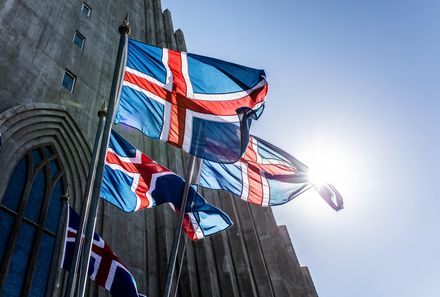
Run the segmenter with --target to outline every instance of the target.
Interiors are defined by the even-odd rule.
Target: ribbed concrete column
[[[219,234],[211,237],[211,240],[216,261],[217,271],[221,296],[232,296],[230,297],[240,296],[238,287],[238,283],[235,269],[232,257],[232,255],[227,236],[227,232],[223,232]],[[212,198],[213,204],[221,208],[221,203],[220,198],[218,192],[212,192]]]
[[[178,50],[177,45],[176,39],[174,33],[173,25],[171,16],[171,12],[167,9],[166,9],[163,14],[165,31],[166,35],[166,39],[168,47],[169,48],[174,50]]]
[[[157,45],[161,47],[165,47],[167,46],[165,32],[164,23],[162,11],[161,4],[160,0],[151,0],[153,1],[154,13],[156,32],[156,45]]]
[[[182,30],[180,29],[179,29],[175,32],[176,42],[177,40],[178,50],[181,51],[187,51],[187,48],[185,42],[184,34]]]
[[[268,274],[269,274],[275,296],[289,296],[288,294],[287,285],[285,281],[285,276],[281,274],[280,265],[280,261],[285,261],[277,256],[283,253],[284,249],[283,245],[279,245],[282,239],[279,234],[276,222],[271,209],[269,208],[261,207],[253,205],[248,205],[251,215],[252,222],[250,222],[255,228],[257,232],[259,240],[259,245],[263,254]]]
[[[273,286],[270,278],[269,277],[269,273],[261,247],[260,242],[254,223],[253,219],[249,210],[249,204],[235,198],[234,199],[237,211],[240,217],[242,233],[246,242],[247,248],[247,252],[250,256],[249,257],[250,264],[257,289],[260,296],[277,296],[274,292]],[[258,223],[264,225],[268,223],[263,218],[259,218]]]
[[[178,287],[179,292],[182,297],[200,297],[199,286],[199,281],[196,267],[195,258],[195,253],[193,243],[189,239],[186,244],[185,252],[185,256],[184,256],[182,268],[181,275]],[[182,257],[178,257],[178,263],[180,264],[182,260]]]
[[[308,267],[301,267],[301,269],[303,273],[306,285],[305,288],[307,292],[304,296],[305,297],[318,297],[318,295],[315,287],[309,270]]]
[[[142,293],[146,292],[147,282],[145,275],[145,267],[148,267],[147,262],[147,254],[143,252],[145,249],[145,243],[147,239],[147,227],[145,224],[145,213],[146,211],[150,212],[152,210],[146,210],[134,213],[126,214],[121,214],[121,211],[115,207],[102,201],[104,210],[103,225],[103,231],[107,234],[115,234],[109,239],[104,239],[112,248],[118,256],[123,251],[134,251],[129,253],[125,252],[122,262],[130,268],[130,271],[136,279],[139,289]],[[121,232],[121,226],[125,227],[123,232]]]
[[[220,297],[220,289],[219,285],[217,272],[216,267],[216,260],[213,251],[213,245],[210,238],[204,238],[204,239],[194,242],[196,262],[197,262],[197,268],[199,279],[200,285],[200,295],[208,297]],[[210,197],[212,193],[208,193],[202,190],[201,193],[209,203],[213,203]]]
[[[247,245],[243,236],[241,221],[234,203],[234,198],[230,195],[224,192],[219,192],[221,207],[230,217],[235,224],[227,231],[227,237],[229,242],[229,246],[231,250],[232,259],[237,279],[238,288],[241,296],[258,296],[257,289],[251,267],[247,250]]]
[[[153,45],[156,44],[156,33],[154,17],[154,11],[153,0],[145,0],[145,14],[146,34],[146,42]]]
[[[306,289],[307,285],[304,279],[304,275],[299,263],[286,226],[283,225],[278,227],[280,235],[284,243],[284,249],[283,249],[285,257],[284,265],[281,266],[282,274],[288,276],[292,281],[288,287],[289,294],[296,296],[306,296]]]

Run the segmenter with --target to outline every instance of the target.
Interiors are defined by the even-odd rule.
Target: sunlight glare
[[[356,168],[358,168],[357,160],[350,150],[350,145],[346,145],[334,143],[322,139],[318,142],[312,143],[309,148],[304,150],[301,159],[309,168],[311,182],[317,186],[327,183],[331,184],[339,191],[346,202],[349,195],[356,191],[358,175]],[[311,211],[308,215],[312,216],[323,216],[332,214],[333,212],[315,189],[310,189],[307,199],[301,199],[301,204]]]
[[[319,149],[307,150],[307,166],[309,166],[311,179],[314,184],[319,185],[325,183],[333,184],[337,189],[338,186],[346,188],[352,181],[353,174],[351,166],[353,165],[353,161],[348,153],[339,149],[330,148],[327,144],[327,147],[319,146]]]

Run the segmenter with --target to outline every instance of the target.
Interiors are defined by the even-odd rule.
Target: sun
[[[317,155],[317,157],[313,158],[311,162],[308,162],[310,179],[313,184],[318,186],[327,183],[331,183],[339,180],[346,179],[341,177],[345,175],[342,168],[341,164],[333,164],[337,162],[330,159],[320,156],[322,155]]]
[[[342,188],[346,189],[351,188],[354,182],[355,172],[354,173],[355,160],[346,147],[339,146],[335,144],[330,145],[327,142],[326,145],[315,145],[304,152],[304,162],[309,168],[310,179],[313,184],[317,185],[321,185],[325,183],[330,183],[338,189]]]

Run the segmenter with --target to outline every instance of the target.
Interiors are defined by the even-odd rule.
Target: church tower
[[[101,105],[108,100],[119,37],[118,28],[126,13],[130,14],[131,38],[162,47],[183,51],[187,50],[183,32],[174,30],[170,10],[163,11],[159,0],[49,0],[45,1],[25,0],[5,0],[0,3],[0,127],[1,137],[0,160],[0,296],[61,296],[63,287],[57,287],[56,264],[60,256],[58,241],[64,193],[68,193],[71,204],[79,213],[98,121],[97,113]],[[177,296],[277,296],[291,296],[312,297],[317,295],[308,268],[300,266],[286,227],[277,225],[271,209],[249,205],[225,193],[205,190],[201,192],[209,202],[215,204],[229,215],[235,224],[225,232],[196,242],[187,242],[182,268]],[[98,215],[97,230],[123,261],[136,279],[139,291],[149,296],[161,296],[177,218],[174,212],[166,205],[132,214],[126,214],[101,200]],[[167,144],[151,141],[131,128],[116,128],[128,141],[158,162],[183,176],[188,162],[188,156]],[[91,282],[86,292],[88,296],[110,296]],[[62,272],[61,285],[65,284],[66,273]]]

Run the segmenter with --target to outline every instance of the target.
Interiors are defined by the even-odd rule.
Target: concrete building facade
[[[187,49],[182,30],[174,31],[170,11],[162,11],[160,0],[68,0],[2,0],[0,4],[0,120],[1,143],[0,154],[0,296],[61,296],[65,277],[63,272],[60,288],[56,286],[56,261],[60,254],[56,240],[60,227],[57,220],[61,214],[60,195],[69,192],[70,203],[76,210],[80,209],[98,118],[96,114],[102,104],[108,100],[119,36],[117,30],[126,13],[130,13],[131,38],[159,46],[183,51]],[[223,209],[234,222],[233,227],[221,234],[195,242],[187,242],[177,296],[317,296],[308,269],[300,266],[285,226],[278,226],[270,208],[262,208],[247,204],[223,192],[203,191],[207,200]],[[134,275],[140,291],[148,296],[159,296],[162,292],[176,220],[175,213],[166,205],[132,214],[123,213],[111,205],[100,202],[97,229]],[[163,143],[153,142],[132,129],[117,127],[126,139],[157,161],[183,176],[189,158],[182,152]],[[103,289],[91,283],[87,290],[89,296],[108,296]]]

